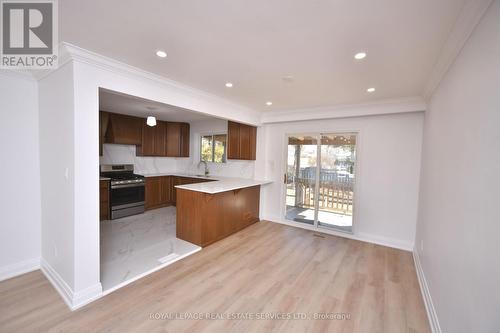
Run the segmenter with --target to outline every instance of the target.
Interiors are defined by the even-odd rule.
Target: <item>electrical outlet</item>
[[[422,239],[420,242],[420,251],[423,252],[424,250],[424,242]]]
[[[57,257],[58,255],[57,247],[54,243],[54,257]]]

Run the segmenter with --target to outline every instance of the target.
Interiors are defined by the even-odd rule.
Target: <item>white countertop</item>
[[[271,183],[271,181],[239,178],[221,177],[216,177],[207,178],[215,181],[208,182],[180,185],[175,186],[176,188],[195,191],[212,194],[224,192],[237,189],[255,186],[259,185],[263,185]]]
[[[205,176],[177,173],[157,173],[155,174],[143,174],[143,176],[148,177],[171,176],[178,176],[182,177],[206,179],[211,180],[210,182],[206,182],[174,186],[177,188],[212,194],[219,193],[242,188],[268,184],[273,181],[229,177],[211,176],[205,177]]]

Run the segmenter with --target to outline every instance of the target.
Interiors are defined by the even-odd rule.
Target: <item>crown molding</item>
[[[260,111],[255,110],[232,102],[216,95],[180,83],[167,78],[141,69],[113,59],[66,42],[59,43],[59,63],[58,68],[62,67],[71,61],[83,63],[95,67],[120,75],[136,79],[152,81],[163,86],[175,89],[187,95],[204,98],[213,102],[225,105],[231,108],[255,114],[257,120],[260,116]],[[41,80],[58,69],[53,70],[37,71],[35,74],[36,79]]]
[[[467,0],[462,8],[460,13],[442,49],[437,61],[434,66],[430,76],[424,89],[423,96],[426,101],[430,99],[449,69],[456,59],[475,28],[482,18],[493,1],[494,0]]]
[[[269,111],[262,114],[261,123],[271,123],[297,121],[316,120],[338,118],[354,117],[378,115],[403,113],[425,111],[427,106],[422,97],[410,97],[409,98],[381,100],[369,103],[342,105],[313,108],[278,111]]]

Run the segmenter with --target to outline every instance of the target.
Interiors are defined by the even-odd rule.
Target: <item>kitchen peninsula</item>
[[[224,238],[254,223],[259,221],[259,210],[260,186],[270,182],[248,179],[218,177],[211,178],[211,182],[196,183],[176,186],[177,205],[176,224],[176,237],[194,244],[204,247]]]

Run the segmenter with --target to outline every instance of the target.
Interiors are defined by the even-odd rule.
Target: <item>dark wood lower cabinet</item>
[[[157,177],[146,177],[145,190],[145,209],[147,210],[159,208],[176,204],[176,195],[175,186],[189,184],[211,181],[213,180],[207,179],[177,176],[159,176]]]
[[[258,221],[259,221],[259,208],[260,186],[250,187],[213,194],[181,189],[177,189],[177,208],[176,237],[203,247],[222,239]]]
[[[175,186],[180,185],[192,184],[197,183],[213,181],[214,180],[200,178],[196,178],[179,176],[172,176],[172,183],[171,196],[172,204],[176,206],[176,190]]]
[[[147,177],[145,185],[145,208],[146,210],[158,208],[168,206],[172,204],[171,197],[171,187],[172,185],[171,180],[172,176],[161,176],[159,177]]]
[[[100,180],[99,185],[100,183],[100,220],[108,220],[109,218],[109,189],[110,181],[108,180]]]

